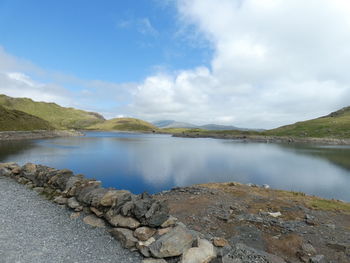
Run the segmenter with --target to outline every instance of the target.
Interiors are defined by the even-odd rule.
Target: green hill
[[[115,119],[108,120],[102,123],[96,124],[89,127],[88,128],[88,129],[97,130],[106,130],[127,131],[148,132],[152,131],[157,130],[157,127],[145,121],[133,118],[113,118]]]
[[[18,131],[41,130],[52,130],[53,128],[50,123],[42,119],[37,117],[18,110],[13,110],[7,109],[1,106],[0,107],[0,131]]]
[[[103,122],[105,119],[100,115],[96,113],[79,110],[72,108],[68,108],[62,107],[54,103],[36,102],[30,99],[26,98],[15,98],[9,97],[5,95],[0,95],[0,105],[8,109],[23,111],[24,112],[38,117],[49,122],[53,127],[61,129],[83,129],[94,124]]]
[[[286,136],[300,137],[331,138],[350,138],[350,107],[347,107],[332,113],[326,116],[306,121],[300,122],[290,125],[283,126],[275,129],[269,130],[263,133],[267,135]]]

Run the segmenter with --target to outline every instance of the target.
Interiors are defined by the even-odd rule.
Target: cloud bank
[[[346,0],[312,0],[308,1],[298,0],[178,0],[177,5],[179,20],[184,27],[192,26],[209,41],[214,51],[210,66],[203,66],[193,69],[167,73],[158,73],[145,79],[136,89],[131,107],[134,113],[143,118],[150,119],[159,119],[168,118],[199,123],[213,122],[231,124],[247,127],[257,127],[270,128],[304,119],[316,117],[350,104],[350,75],[347,71],[350,67],[350,3]]]

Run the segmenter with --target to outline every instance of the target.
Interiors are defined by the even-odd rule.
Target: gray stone
[[[110,231],[113,237],[120,241],[123,246],[124,247],[130,249],[135,248],[136,244],[138,241],[133,235],[133,231],[123,228],[115,228]]]
[[[93,212],[96,216],[101,217],[103,216],[103,212],[94,207],[90,207],[91,212]]]
[[[44,189],[44,187],[35,187],[32,189],[38,193],[43,193]]]
[[[136,247],[141,253],[142,254],[146,257],[151,257],[151,255],[149,247],[154,241],[155,243],[155,238],[152,237],[146,241],[139,241],[136,243]]]
[[[145,215],[145,221],[141,220],[143,223],[148,225],[149,226],[154,227],[158,227],[162,225],[169,217],[169,210],[165,203],[164,202],[156,201],[154,201],[150,208]]]
[[[105,227],[105,223],[104,220],[97,217],[93,215],[91,215],[84,217],[83,220],[84,223],[94,227]]]
[[[71,209],[75,209],[79,207],[80,207],[80,203],[77,201],[75,197],[72,197],[68,199],[67,202],[68,207],[73,208]]]
[[[140,226],[140,222],[135,219],[131,217],[125,217],[121,215],[118,214],[116,215],[113,214],[113,210],[109,210],[106,214],[106,218],[109,223],[113,226],[118,227],[116,226],[129,228],[131,229],[135,229],[139,227]]]
[[[191,247],[193,242],[193,238],[191,234],[189,234],[187,230],[180,226],[177,226],[167,233],[162,236],[155,242],[150,245],[150,250],[153,256],[157,258],[161,258],[177,256],[182,255],[185,251]]]
[[[132,195],[129,191],[123,190],[108,190],[102,198],[101,197],[100,204],[101,206],[110,207],[118,207],[126,203],[126,202],[131,200],[131,195]]]
[[[181,263],[208,263],[213,259],[216,257],[216,252],[214,246],[208,240],[202,239],[198,239],[197,244],[198,242],[198,247],[194,247],[189,249],[183,254],[182,258]]]
[[[64,205],[68,203],[67,202],[68,199],[62,196],[59,196],[55,198],[54,199],[53,201],[58,204],[60,205]]]
[[[140,227],[135,230],[134,235],[136,237],[140,240],[142,241],[146,241],[150,238],[155,234],[156,230],[148,227]]]

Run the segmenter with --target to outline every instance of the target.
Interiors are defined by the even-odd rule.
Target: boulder
[[[69,181],[69,178],[74,176],[72,171],[67,169],[65,169],[61,170],[55,171],[56,175],[52,176],[48,182],[51,185],[63,191],[65,190],[67,182]]]
[[[88,181],[90,182],[86,182],[76,188],[75,193],[76,198],[78,201],[83,203],[87,205],[90,205],[93,197],[94,192],[97,191],[103,188],[100,188],[100,184],[99,183],[95,183],[95,181]]]
[[[103,212],[94,207],[90,207],[91,212],[93,212],[96,216],[101,217],[103,216]]]
[[[67,202],[68,207],[73,208],[71,209],[75,209],[79,207],[80,207],[80,203],[77,201],[75,197],[72,197],[68,199]]]
[[[134,235],[136,237],[140,240],[142,241],[146,241],[148,240],[155,234],[156,230],[148,227],[140,227],[135,230]]]
[[[135,219],[131,217],[125,217],[123,216],[118,214],[116,215],[113,214],[113,210],[109,210],[106,214],[105,218],[106,218],[109,223],[113,226],[118,227],[116,226],[123,227],[133,229],[135,229],[139,227],[140,226],[140,222]]]
[[[193,240],[192,236],[186,229],[181,226],[177,226],[167,233],[160,237],[160,238],[150,245],[150,250],[153,256],[157,258],[163,258],[177,256],[181,255],[192,246]]]
[[[167,206],[164,202],[157,201],[152,199],[151,199],[147,201],[142,203],[143,202],[135,202],[134,213],[135,215],[140,221],[143,225],[147,225],[151,227],[158,227],[162,225],[169,217],[169,210]],[[145,210],[149,205],[149,208],[145,214],[143,214]],[[142,215],[141,217],[139,216]]]
[[[194,247],[189,249],[183,254],[182,258],[181,263],[208,263],[213,259],[216,257],[216,252],[214,246],[208,240],[202,239],[198,239],[198,247]]]
[[[91,215],[84,217],[83,220],[84,223],[94,227],[105,227],[105,223],[104,220],[97,217],[93,215]]]
[[[132,195],[129,191],[123,190],[108,190],[101,199],[100,201],[100,205],[102,206],[109,207],[119,207],[132,199],[131,197]]]
[[[138,241],[133,235],[133,231],[128,229],[122,228],[115,228],[110,231],[113,237],[120,241],[124,248],[130,249],[135,248],[136,244]]]

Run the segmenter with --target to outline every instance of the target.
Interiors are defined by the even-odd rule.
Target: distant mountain
[[[113,119],[104,121],[103,123],[99,123],[88,127],[88,129],[97,130],[106,130],[125,131],[148,132],[158,129],[153,125],[145,121],[133,118],[115,118]]]
[[[5,107],[0,106],[0,131],[20,131],[43,130],[52,130],[54,129],[49,122],[35,116],[26,113],[21,111],[15,110],[6,109]]]
[[[172,120],[161,120],[159,121],[153,122],[153,126],[154,125],[159,128],[198,128],[198,126],[196,125],[184,122],[179,122]]]
[[[193,128],[211,130],[236,130],[249,131],[247,130],[262,131],[260,130],[254,129],[240,128],[235,126],[225,125],[211,124],[201,125],[197,125],[189,123],[183,122],[179,122],[172,120],[160,120],[152,123],[159,128]]]
[[[326,116],[306,121],[298,122],[294,124],[284,126],[274,129],[266,131],[265,134],[270,135],[284,136],[303,137],[313,137],[320,138],[324,137],[337,138],[350,138],[350,107],[346,107],[342,109],[334,112],[333,112]]]
[[[12,110],[18,110],[26,113],[40,118],[47,121],[56,128],[61,129],[67,129],[65,128],[74,129],[83,129],[94,124],[103,122],[105,120],[103,116],[97,113],[89,112],[72,108],[62,107],[54,103],[36,102],[28,98],[14,98],[4,95],[0,95],[0,105],[7,109]]]

